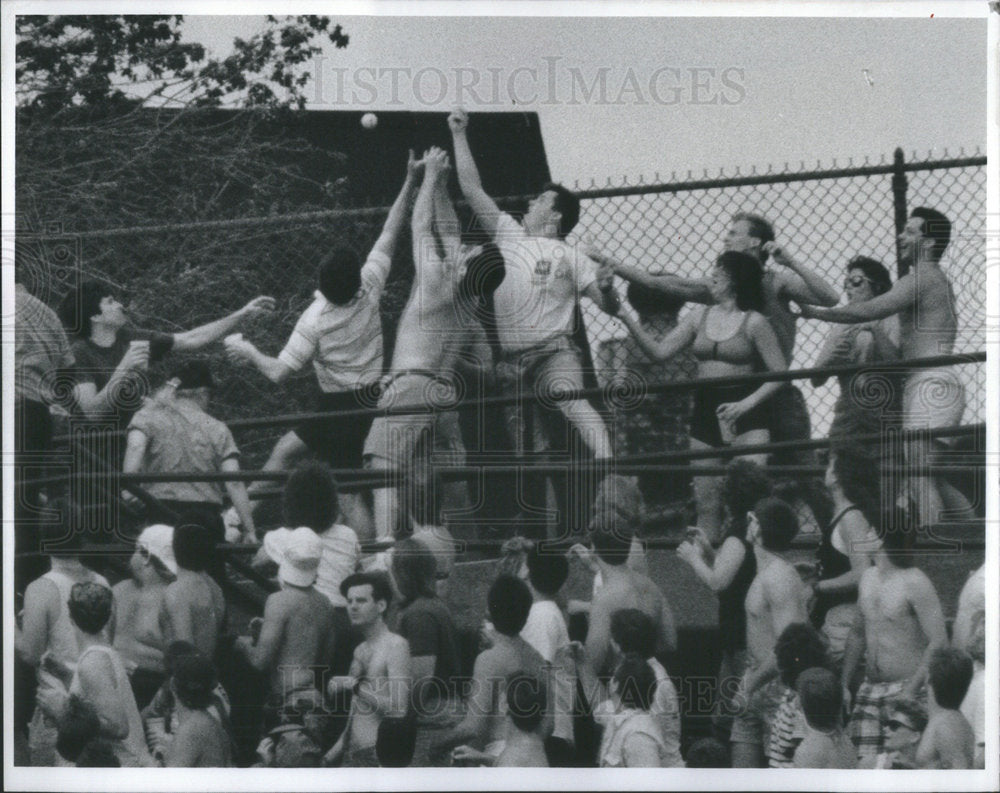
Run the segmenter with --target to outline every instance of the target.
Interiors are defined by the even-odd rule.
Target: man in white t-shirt
[[[580,295],[586,295],[607,310],[617,304],[610,267],[602,269],[564,239],[579,220],[579,198],[560,184],[548,184],[532,202],[520,224],[501,210],[484,191],[466,135],[468,115],[459,108],[449,116],[459,184],[466,200],[502,253],[507,264],[507,276],[494,295],[497,334],[502,355],[496,369],[503,388],[512,395],[531,389],[538,395],[546,395],[559,390],[583,388],[583,354],[573,339],[574,320]],[[598,461],[612,458],[612,445],[602,417],[587,400],[558,401],[558,407],[579,433]],[[514,444],[521,444],[521,417],[511,410],[508,425],[515,433]]]
[[[533,603],[526,623],[520,635],[533,646],[547,662],[552,663],[557,650],[569,643],[566,621],[555,599],[568,577],[569,570],[568,561],[564,554],[554,549],[540,549],[536,544],[527,554],[526,563],[528,584],[533,596]]]
[[[379,306],[398,238],[417,188],[419,168],[411,150],[404,184],[388,215],[380,235],[362,267],[354,250],[338,247],[325,256],[319,266],[319,287],[310,306],[302,313],[286,345],[277,357],[269,357],[241,337],[226,339],[227,352],[234,360],[250,363],[275,384],[281,383],[312,361],[321,392],[315,411],[320,412],[373,408],[383,367],[383,339]],[[374,416],[355,415],[307,420],[279,440],[263,470],[286,470],[308,449],[335,468],[361,468],[363,446]],[[358,493],[341,495],[346,521],[363,536],[370,535],[371,518]],[[260,489],[260,483],[250,488],[251,493]]]

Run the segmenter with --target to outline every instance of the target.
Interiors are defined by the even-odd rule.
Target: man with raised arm
[[[583,354],[572,338],[575,311],[581,294],[586,295],[611,313],[618,300],[612,287],[610,270],[602,270],[564,239],[578,222],[580,206],[578,197],[561,185],[548,183],[530,205],[520,224],[501,210],[483,189],[466,134],[469,116],[459,108],[449,116],[460,189],[485,230],[491,235],[506,260],[508,276],[495,294],[497,331],[502,352],[498,368],[505,389],[512,395],[520,390],[544,392],[553,387],[583,389]],[[559,401],[559,408],[577,430],[598,461],[612,458],[612,445],[602,417],[587,400]],[[511,411],[508,423],[516,445],[521,441],[516,411]]]
[[[911,512],[897,507],[886,515],[880,534],[882,545],[876,556],[876,564],[866,570],[860,579],[858,601],[859,611],[847,640],[841,681],[848,688],[860,662],[864,659],[865,678],[857,692],[848,730],[862,761],[884,752],[890,733],[894,702],[901,698],[916,699],[925,705],[927,693],[925,682],[930,659],[936,648],[947,646],[948,638],[941,604],[933,584],[922,571],[913,566],[913,544],[916,526]]]
[[[396,246],[419,182],[420,165],[410,151],[404,183],[387,216],[383,229],[362,266],[355,251],[340,246],[324,256],[318,267],[318,288],[313,301],[300,317],[284,348],[275,358],[264,354],[252,343],[241,338],[227,340],[227,351],[232,359],[250,364],[271,381],[278,385],[311,362],[321,391],[315,410],[319,412],[354,410],[371,407],[371,390],[383,373],[383,337],[379,306]],[[361,468],[363,446],[374,416],[354,415],[345,417],[333,416],[306,421],[278,440],[263,470],[287,470],[307,448],[334,468]],[[360,495],[344,493],[340,496],[347,523],[364,537],[370,532],[371,517]],[[263,482],[251,487],[251,494],[261,488]]]
[[[898,314],[900,323],[901,358],[909,359],[951,354],[954,348],[957,326],[953,288],[940,263],[951,238],[951,223],[940,211],[919,206],[912,211],[898,239],[900,261],[909,269],[888,291],[870,300],[832,308],[818,308],[802,304],[802,316],[838,323],[865,323]],[[903,395],[903,429],[909,430],[951,427],[960,423],[965,407],[964,385],[953,368],[914,369],[906,378]],[[915,437],[906,443],[907,466],[924,473],[909,477],[909,496],[917,501],[923,526],[938,521],[943,507],[967,513],[970,509],[968,501],[950,485],[927,474],[936,441]]]
[[[466,346],[475,339],[485,313],[484,303],[504,279],[504,261],[496,245],[488,242],[463,253],[460,242],[458,221],[446,187],[449,164],[446,152],[434,146],[425,153],[423,179],[414,207],[412,222],[415,274],[410,296],[400,318],[391,368],[383,381],[384,390],[378,405],[380,409],[412,406],[421,412],[379,416],[373,423],[364,447],[366,464],[375,469],[396,471],[391,486],[375,490],[375,522],[378,539],[387,540],[396,536],[403,513],[400,507],[398,487],[411,479],[410,472],[416,448],[435,424],[434,405],[447,401],[441,397],[453,392],[455,364]]]

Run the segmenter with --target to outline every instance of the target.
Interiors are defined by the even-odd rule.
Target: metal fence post
[[[897,263],[897,278],[903,277],[909,271],[909,264],[900,258],[898,236],[904,229],[907,219],[907,191],[908,181],[905,171],[904,151],[898,146],[894,151],[893,172],[891,183],[893,193],[895,222]]]

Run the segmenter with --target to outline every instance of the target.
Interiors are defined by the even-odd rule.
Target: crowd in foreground
[[[799,528],[794,508],[772,494],[765,472],[746,460],[731,463],[724,487],[727,538],[716,548],[694,527],[676,553],[718,596],[723,645],[709,735],[683,743],[678,683],[668,668],[678,649],[672,605],[647,574],[644,546],[628,528],[635,500],[628,479],[606,481],[586,543],[563,547],[518,540],[508,543],[485,603],[479,646],[470,674],[453,610],[463,594],[448,591],[456,550],[447,528],[417,525],[387,553],[363,556],[355,532],[339,522],[336,485],[326,466],[312,462],[295,469],[284,492],[286,527],[267,532],[254,564],[279,585],[242,636],[232,637],[222,590],[208,572],[215,549],[208,530],[192,524],[148,526],[139,536],[129,564],[131,576],[114,584],[82,563],[71,504],[54,503],[61,520],[46,527],[46,538],[62,541],[49,570],[28,587],[16,635],[17,656],[37,671],[37,689],[25,738],[32,765],[213,767],[241,765],[358,767],[463,765],[593,767],[971,768],[984,764],[983,676],[985,656],[983,567],[972,574],[962,594],[950,639],[936,589],[914,563],[914,520],[900,507],[872,522],[862,451],[847,445],[835,449],[826,482],[841,514],[823,533],[813,564],[789,560]],[[594,575],[590,601],[569,599],[564,591],[573,564]]]

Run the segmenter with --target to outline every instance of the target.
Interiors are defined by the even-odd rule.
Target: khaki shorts
[[[365,458],[376,457],[389,461],[397,466],[409,465],[421,440],[427,435],[437,419],[435,408],[439,409],[453,401],[454,387],[429,373],[414,371],[400,373],[388,379],[388,383],[378,402],[378,409],[382,410],[412,406],[421,412],[380,416],[375,419],[364,445]]]

